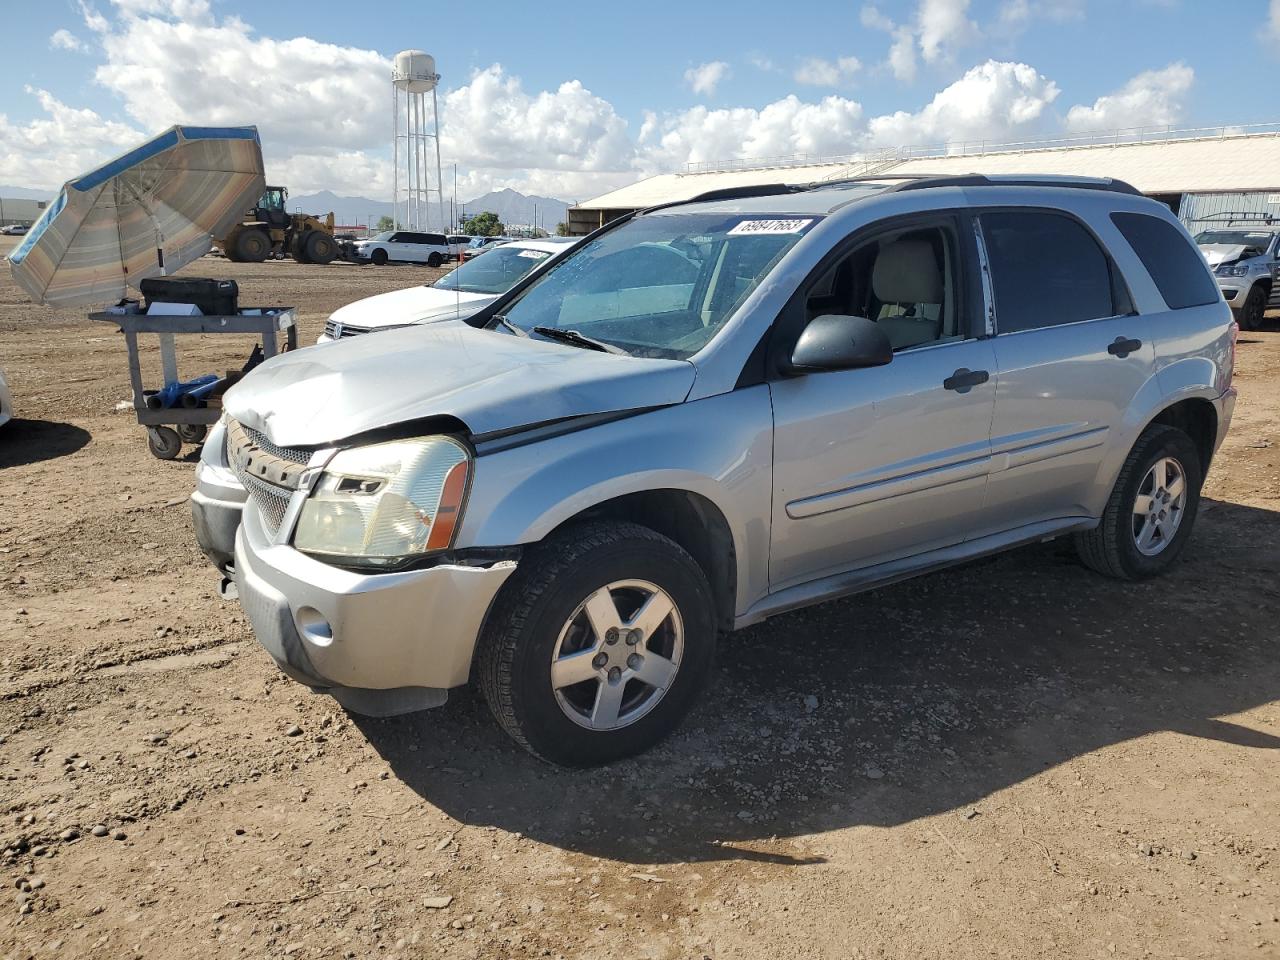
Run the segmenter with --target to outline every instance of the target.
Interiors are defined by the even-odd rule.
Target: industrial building
[[[0,197],[0,227],[16,224],[29,225],[39,217],[47,205],[48,201],[22,198],[12,198]]]
[[[713,190],[764,184],[806,184],[880,174],[915,176],[1033,174],[1109,177],[1127,181],[1145,194],[1166,203],[1188,224],[1229,211],[1280,217],[1280,124],[1261,125],[1173,130],[1122,130],[1076,138],[1000,144],[965,142],[824,159],[790,158],[755,163],[739,160],[723,164],[692,164],[683,172],[657,175],[578,204],[567,212],[571,234],[582,235],[629,212],[659,204],[685,200]]]

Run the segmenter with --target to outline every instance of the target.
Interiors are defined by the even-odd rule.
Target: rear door
[[[1155,353],[1146,318],[1136,313],[1120,272],[1086,223],[1064,212],[1037,208],[980,211],[974,227],[987,259],[993,297],[995,358],[999,374],[991,441],[991,466],[980,534],[1009,530],[1048,520],[1091,515],[1102,462],[1136,396],[1155,371]]]

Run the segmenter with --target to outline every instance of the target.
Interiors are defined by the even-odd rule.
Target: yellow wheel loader
[[[334,216],[331,212],[323,219],[307,214],[289,214],[286,209],[287,187],[267,186],[257,205],[218,243],[225,256],[234,262],[262,262],[270,256],[289,256],[299,263],[327,264],[343,254],[334,236]]]

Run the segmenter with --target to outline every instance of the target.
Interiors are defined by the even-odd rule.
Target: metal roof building
[[[723,165],[691,165],[683,172],[654,176],[577,205],[569,210],[569,230],[579,236],[628,212],[662,203],[685,200],[712,190],[768,183],[802,184],[880,173],[899,175],[1008,174],[1048,174],[1115,178],[1127,181],[1143,193],[1166,202],[1187,221],[1224,210],[1280,214],[1280,123],[1245,127],[1200,128],[1189,130],[1127,130],[1063,140],[1030,141],[1013,144],[953,143],[937,147],[909,148],[869,155],[818,160],[791,158],[756,163],[737,161]]]

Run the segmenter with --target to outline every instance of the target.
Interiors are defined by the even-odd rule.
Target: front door
[[[774,487],[770,565],[771,589],[775,591],[814,579],[955,544],[964,540],[983,502],[989,459],[990,428],[997,382],[993,345],[982,338],[968,255],[957,221],[947,219],[878,232],[824,271],[801,292],[807,319],[830,312],[866,316],[883,325],[896,352],[887,366],[778,379],[771,383],[775,422]]]

